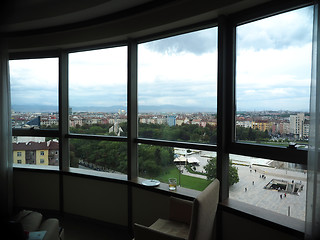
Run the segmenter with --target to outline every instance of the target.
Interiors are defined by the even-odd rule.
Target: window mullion
[[[69,87],[68,80],[68,55],[66,52],[62,52],[59,59],[59,139],[60,142],[59,147],[59,166],[60,170],[64,171],[68,171],[70,166],[69,149],[69,139],[66,137],[69,131],[69,111],[68,90],[69,92],[68,85]]]
[[[130,40],[128,46],[128,85],[127,89],[128,95],[128,137],[128,180],[132,180],[138,177],[137,144],[136,140],[138,136],[138,132],[137,128],[138,126],[138,122],[137,91],[137,42]]]
[[[218,125],[217,134],[217,177],[220,181],[220,201],[227,199],[229,195],[229,159],[228,146],[232,141],[233,123],[234,107],[234,79],[233,75],[234,69],[233,57],[234,51],[233,52],[235,41],[234,28],[229,24],[228,20],[225,16],[219,17],[218,38],[218,94],[217,121]]]

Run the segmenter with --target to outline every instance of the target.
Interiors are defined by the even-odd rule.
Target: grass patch
[[[180,175],[180,183],[181,187],[202,191],[212,182],[210,181],[205,179],[188,176],[181,174]],[[177,183],[179,186],[179,170],[174,166],[170,167],[166,172],[166,173],[153,178],[159,180],[160,182],[167,183],[169,178],[175,178],[177,179]]]

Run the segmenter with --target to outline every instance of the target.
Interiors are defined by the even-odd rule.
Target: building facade
[[[167,116],[167,124],[170,126],[175,126],[176,124],[176,116]]]
[[[296,139],[302,139],[303,137],[303,128],[305,117],[304,113],[299,113],[295,115],[290,115],[290,133],[293,134]]]
[[[47,165],[59,165],[59,142],[55,140],[51,140],[46,142],[26,142],[14,143],[12,144],[13,150],[13,164],[24,164]]]

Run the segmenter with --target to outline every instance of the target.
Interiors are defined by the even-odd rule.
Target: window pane
[[[170,147],[166,147],[142,144],[139,144],[138,149],[139,171],[139,177],[146,178],[155,179],[168,184],[169,178],[175,178],[178,187],[188,188],[201,191],[205,189],[211,181],[206,179],[212,179],[216,178],[216,166],[215,162],[216,156],[215,152],[204,151]],[[206,170],[206,169],[208,169],[208,175]]]
[[[313,15],[313,7],[308,7],[239,26],[236,29],[237,38],[236,69],[236,141],[243,141],[284,146],[288,146],[289,142],[295,142],[301,145],[307,145],[309,134],[309,107],[311,72],[312,33]]]
[[[24,165],[24,166],[28,165],[31,166],[35,165],[44,167],[55,166],[58,170],[59,162],[59,140],[45,137],[19,136],[12,137],[13,158],[13,162],[14,166]]]
[[[58,58],[45,58],[43,59],[11,60],[9,61],[10,71],[11,99],[12,121],[12,128],[28,128],[32,127],[37,128],[49,128],[58,129],[58,123]]]
[[[122,142],[99,141],[97,140],[75,139],[70,139],[70,167],[97,171],[123,174],[127,174],[127,144]]]
[[[105,135],[126,136],[127,114],[127,47],[118,47],[106,49],[82,52],[69,54],[69,96],[70,104],[69,115],[70,131],[74,133],[82,133],[100,135]]]
[[[216,128],[217,90],[217,27],[208,29],[141,44],[138,45],[138,98],[139,130],[139,137],[202,143],[216,144]]]
[[[297,164],[276,161],[268,159],[257,158],[238,155],[230,154],[230,158],[234,166],[238,169],[239,177],[239,182],[229,187],[229,197],[236,200],[240,201],[275,212],[305,221],[305,215],[306,194],[307,180],[307,173],[306,166]]]

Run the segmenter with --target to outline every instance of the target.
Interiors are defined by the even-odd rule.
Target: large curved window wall
[[[203,190],[213,178],[219,178],[221,185],[220,200],[234,199],[272,211],[271,207],[263,207],[264,194],[273,196],[281,214],[304,220],[304,215],[297,212],[305,203],[303,183],[307,173],[305,169],[307,157],[308,107],[311,60],[311,37],[312,19],[311,8],[303,8],[257,21],[255,17],[244,19],[231,18],[230,23],[221,18],[217,28],[217,22],[184,28],[178,31],[105,46],[59,52],[53,58],[17,59],[10,60],[13,133],[16,142],[22,142],[21,137],[29,137],[25,142],[44,142],[47,147],[52,143],[59,145],[57,153],[38,149],[35,153],[41,160],[32,162],[21,160],[27,153],[14,148],[14,158],[17,164],[28,164],[36,167],[41,163],[51,165],[44,157],[57,157],[56,168],[63,172],[69,171],[109,179],[115,179],[139,185],[144,179],[156,179],[162,182],[158,191],[168,190],[168,178],[176,178],[178,187],[176,194],[181,189]],[[289,131],[285,145],[280,132]],[[18,104],[24,105],[31,104],[33,108],[17,109]],[[294,126],[293,121],[299,128],[299,132],[290,133]],[[307,33],[299,36],[300,29]],[[287,188],[282,189],[284,180]],[[271,178],[271,171],[277,176]],[[294,186],[300,186],[299,193]]]

